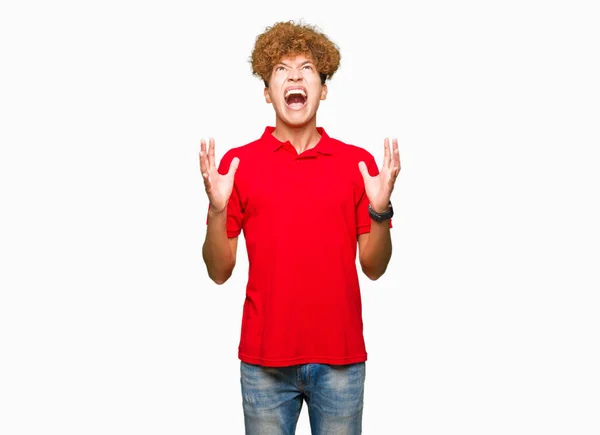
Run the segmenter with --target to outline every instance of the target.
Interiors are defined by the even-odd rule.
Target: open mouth
[[[306,92],[302,89],[299,88],[295,89],[288,89],[285,94],[285,100],[286,104],[290,109],[297,110],[302,108],[306,105],[307,99]]]

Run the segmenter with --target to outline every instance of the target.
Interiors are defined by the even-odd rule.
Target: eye
[[[285,68],[282,66],[277,66],[275,69],[275,71],[283,71]]]
[[[307,64],[308,65],[304,65],[304,69],[307,69],[312,71],[313,69],[313,67],[312,66]]]

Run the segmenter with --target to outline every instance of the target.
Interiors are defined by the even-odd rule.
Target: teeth
[[[306,94],[304,90],[300,89],[291,89],[286,92],[285,97],[286,98],[293,94],[299,94],[305,97],[306,97]]]

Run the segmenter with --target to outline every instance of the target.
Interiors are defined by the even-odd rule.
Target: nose
[[[292,68],[288,76],[288,80],[293,81],[301,80],[302,78],[302,74],[300,70],[295,68]]]

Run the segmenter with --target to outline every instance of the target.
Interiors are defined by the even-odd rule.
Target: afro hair
[[[305,55],[313,61],[321,77],[322,83],[331,78],[339,67],[341,57],[338,47],[323,33],[317,27],[301,23],[297,24],[293,21],[275,23],[272,27],[266,27],[265,32],[257,37],[251,57],[252,74],[263,79],[267,87],[274,66],[285,57],[293,57],[299,55]]]

